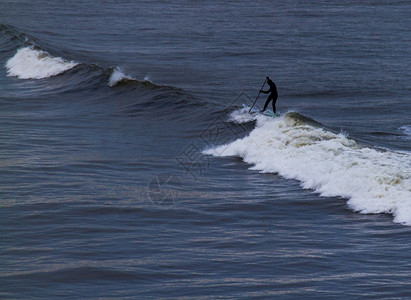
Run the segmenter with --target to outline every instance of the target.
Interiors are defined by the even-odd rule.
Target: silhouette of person
[[[270,94],[268,97],[264,106],[264,109],[261,111],[264,112],[270,102],[272,100],[273,112],[276,113],[276,103],[278,96],[278,94],[276,86],[274,82],[267,76],[267,82],[270,88],[270,89],[266,91],[261,90],[259,91],[265,94],[271,93]]]

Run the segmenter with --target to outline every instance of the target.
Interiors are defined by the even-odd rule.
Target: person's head
[[[266,79],[269,80],[270,80],[269,76],[267,76]]]

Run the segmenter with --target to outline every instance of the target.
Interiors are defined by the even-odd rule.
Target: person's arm
[[[267,94],[271,92],[271,89],[270,89],[266,91],[262,90],[259,91],[265,94]]]

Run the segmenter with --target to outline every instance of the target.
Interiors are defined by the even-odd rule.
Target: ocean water
[[[411,107],[410,91],[411,51],[409,1],[189,1],[50,1],[4,0],[0,2],[0,256],[0,299],[154,299],[331,298],[410,298],[411,284]],[[278,84],[277,118],[249,111],[267,75]],[[262,109],[266,95],[259,95],[255,108]]]

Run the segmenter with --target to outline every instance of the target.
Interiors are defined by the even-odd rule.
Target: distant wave
[[[102,88],[104,85],[114,89],[123,87],[131,93],[137,93],[142,96],[137,98],[140,100],[136,103],[136,97],[130,97],[131,102],[125,105],[131,105],[131,114],[136,110],[135,105],[143,105],[147,107],[155,106],[163,107],[165,102],[170,103],[170,97],[173,99],[175,107],[180,106],[185,107],[189,105],[199,106],[203,104],[197,101],[188,93],[179,88],[168,86],[163,86],[153,83],[147,74],[143,80],[139,80],[126,73],[118,67],[110,68],[112,67],[105,68],[94,64],[90,64],[82,62],[70,61],[64,58],[55,56],[35,45],[19,47],[13,56],[7,60],[6,67],[8,77],[16,77],[20,79],[50,79],[49,84],[42,83],[34,86],[30,85],[25,86],[19,86],[19,93],[32,96],[42,93],[57,93],[78,90],[94,90]],[[124,89],[121,96],[125,96]],[[129,113],[127,106],[126,113]]]
[[[311,122],[306,122],[306,117],[293,112],[277,118],[248,114],[247,108],[243,108],[232,113],[229,119],[233,122],[240,123],[256,121],[256,127],[248,136],[225,145],[217,145],[213,148],[204,150],[205,154],[217,156],[237,156],[242,157],[244,161],[253,165],[251,169],[260,171],[264,173],[277,173],[287,178],[299,180],[304,188],[315,190],[322,196],[331,197],[341,197],[349,199],[348,204],[353,210],[363,213],[386,213],[393,214],[395,222],[411,225],[411,155],[407,153],[402,153],[390,151],[381,151],[360,145],[355,141],[342,134],[333,133]]]
[[[87,66],[87,63],[81,63],[67,60],[61,57],[55,56],[40,47],[33,37],[31,37],[11,26],[0,24],[0,29],[1,37],[14,44],[14,48],[17,48],[16,52],[13,57],[9,58],[5,66],[9,77],[16,77],[20,79],[42,79],[59,75],[79,65]],[[134,82],[138,83],[139,81],[131,76],[126,74],[119,68],[109,68],[105,69],[95,65],[88,65],[93,72],[97,68],[101,70],[102,74],[108,74],[108,86],[114,87],[121,83]],[[142,82],[147,83],[151,83],[150,78],[146,75]],[[5,46],[4,42],[1,47]]]
[[[108,86],[112,88],[123,86],[127,86],[131,89],[135,87],[144,87],[149,89],[150,91],[155,90],[161,93],[184,93],[181,89],[175,87],[158,85],[152,82],[151,78],[147,74],[141,81],[126,73],[118,67],[103,67],[85,62],[71,61],[53,54],[46,49],[53,48],[53,46],[47,45],[14,27],[0,23],[0,53],[6,53],[10,51],[15,51],[14,55],[10,58],[6,57],[7,61],[5,65],[8,77],[16,77],[20,79],[40,79],[51,78],[60,75],[68,75],[64,80],[64,84],[59,85],[58,91],[62,90],[61,85],[66,85],[63,89],[65,92],[71,88],[75,89],[81,86],[82,90],[87,83],[100,85],[103,80]],[[45,90],[50,93],[50,86],[44,86]],[[36,92],[41,91],[36,87]]]
[[[7,75],[10,77],[16,77],[20,79],[43,79],[61,74],[81,64],[73,61],[69,61],[63,58],[54,56],[44,50],[38,49],[34,46],[26,46],[28,47],[19,48],[14,56],[8,60],[5,66],[7,70]],[[91,70],[95,70],[96,68],[101,69],[102,74],[110,74],[108,78],[108,86],[113,87],[123,83],[131,83],[129,82],[149,84],[152,83],[147,75],[144,80],[140,81],[125,73],[119,68],[114,68],[104,69],[97,66],[88,65]],[[83,64],[86,68],[87,65]]]

